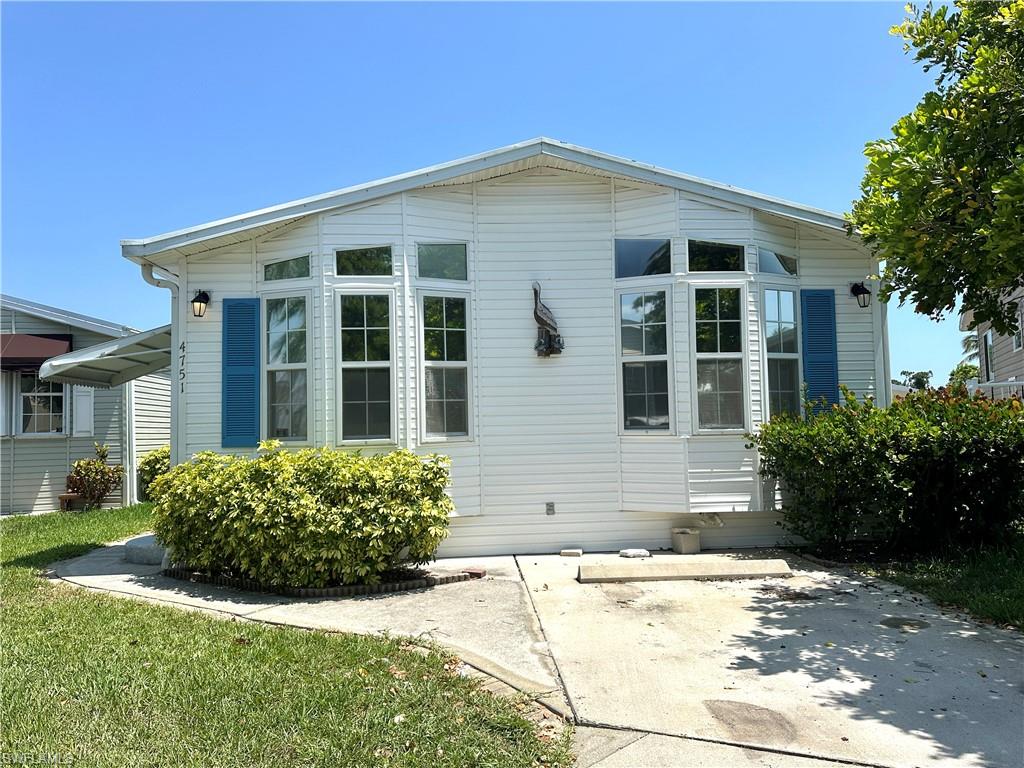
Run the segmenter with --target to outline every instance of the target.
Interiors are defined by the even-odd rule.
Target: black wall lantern
[[[850,294],[856,298],[859,307],[863,309],[869,307],[871,300],[872,292],[865,286],[864,282],[859,282],[851,285]]]
[[[210,300],[210,297],[208,292],[200,290],[195,295],[191,302],[192,309],[194,317],[201,318],[205,315],[206,310]]]

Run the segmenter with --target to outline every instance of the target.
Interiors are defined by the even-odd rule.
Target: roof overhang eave
[[[223,237],[236,236],[250,229],[285,224],[293,220],[346,206],[359,204],[390,195],[446,181],[540,155],[545,155],[596,169],[612,175],[673,188],[836,230],[845,230],[846,223],[841,215],[707,180],[548,139],[541,138],[379,180],[205,224],[144,239],[126,239],[121,241],[122,256],[141,265],[159,254]]]

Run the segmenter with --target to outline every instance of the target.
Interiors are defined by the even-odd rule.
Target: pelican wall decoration
[[[564,343],[558,332],[557,324],[552,311],[540,300],[541,288],[539,282],[533,282],[534,302],[534,317],[538,325],[538,333],[535,348],[538,356],[545,357],[560,354],[564,348]]]

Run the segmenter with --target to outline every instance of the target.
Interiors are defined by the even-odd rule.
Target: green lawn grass
[[[318,633],[237,622],[95,593],[41,579],[37,571],[52,562],[150,528],[149,508],[144,505],[122,509],[16,518],[0,522],[0,654],[0,756],[8,763],[13,755],[72,756],[80,766],[499,766],[568,765],[568,733],[556,743],[543,740],[511,701],[494,697],[452,671],[451,659],[438,652],[425,656],[404,649],[400,640]]]
[[[926,595],[941,604],[965,610],[977,618],[1024,629],[1024,537],[1013,545],[974,553],[930,558],[910,562],[889,564],[872,568],[872,572],[886,579]]]

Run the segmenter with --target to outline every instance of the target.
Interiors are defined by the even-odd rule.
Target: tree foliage
[[[1004,0],[998,3],[957,0],[954,6],[907,7],[912,16],[893,29],[926,70],[938,71],[934,89],[925,94],[914,111],[897,121],[892,136],[866,145],[867,169],[861,185],[862,195],[854,204],[848,223],[885,263],[882,298],[898,293],[900,301],[910,301],[918,311],[936,318],[953,309],[959,296],[973,311],[976,322],[990,321],[999,333],[1011,332],[1018,322],[1015,302],[1008,299],[1009,292],[1024,285],[1024,22],[1024,0]]]
[[[974,363],[965,361],[960,363],[950,372],[948,381],[947,388],[954,391],[961,392],[966,391],[966,381],[973,379],[978,379],[980,371],[979,366]]]

